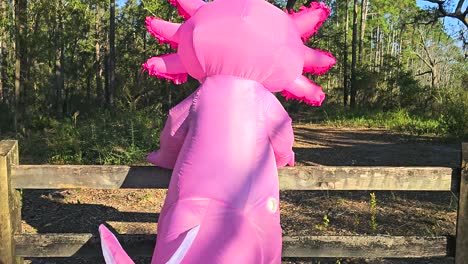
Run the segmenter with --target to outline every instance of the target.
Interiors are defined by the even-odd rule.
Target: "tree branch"
[[[424,61],[424,65],[425,64],[431,69],[431,73],[432,71],[433,67],[426,59],[422,57],[422,55],[417,52],[413,52],[416,56],[420,58],[423,63]]]
[[[438,16],[441,17],[450,17],[458,19],[460,21],[468,28],[468,20],[467,16],[468,12],[468,6],[462,14],[462,7],[466,0],[458,0],[458,2],[456,8],[454,12],[451,12],[446,9],[444,5],[446,1],[444,0],[425,0],[423,1],[434,3],[438,5],[437,12],[438,10]]]
[[[428,62],[422,58],[419,54],[415,54],[419,56],[432,70],[435,64],[435,61],[431,55],[431,54],[429,51],[427,46],[426,45],[426,40],[421,29],[420,28],[418,29],[422,46],[429,60],[429,62]]]
[[[419,76],[427,74],[431,74],[433,72],[430,70],[428,71],[416,74],[415,76]]]
[[[455,11],[456,14],[462,14],[461,11],[464,1],[465,0],[459,0],[456,8]]]

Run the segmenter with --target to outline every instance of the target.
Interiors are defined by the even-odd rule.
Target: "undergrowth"
[[[160,109],[148,109],[139,111],[114,113],[106,112],[95,113],[91,116],[81,118],[77,115],[59,120],[49,117],[35,116],[31,126],[27,128],[26,133],[22,133],[19,138],[20,150],[20,157],[23,164],[31,163],[68,164],[100,164],[105,165],[136,164],[144,162],[146,156],[149,152],[158,148],[159,134],[163,125],[163,115]]]
[[[54,164],[136,164],[145,162],[145,157],[149,152],[158,148],[159,134],[163,126],[167,111],[163,110],[161,105],[156,105],[135,111],[125,111],[121,110],[116,112],[100,111],[81,115],[77,112],[67,117],[59,119],[37,113],[28,117],[27,127],[17,135],[20,145],[20,157],[23,164],[41,164],[45,163]],[[415,114],[405,109],[389,111],[362,109],[346,109],[336,106],[324,106],[320,108],[308,108],[308,111],[292,114],[294,121],[302,123],[316,123],[339,127],[383,128],[411,135],[428,135],[451,139],[464,140],[468,139],[468,107],[456,107],[452,105],[444,110],[444,114],[434,117]],[[13,122],[6,116],[0,114],[0,139],[16,138],[8,125]]]
[[[388,111],[361,109],[355,109],[353,110],[334,107],[325,107],[312,112],[296,114],[300,117],[302,122],[309,123],[318,123],[336,127],[377,128],[383,128],[411,135],[433,135],[447,138],[468,139],[468,113],[463,112],[449,117],[443,114],[436,117],[428,117],[416,114],[411,114],[408,110],[403,109],[392,111]],[[457,109],[453,109],[449,111],[454,111]]]

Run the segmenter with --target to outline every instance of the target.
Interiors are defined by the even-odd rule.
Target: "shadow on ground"
[[[374,129],[361,130],[357,129],[335,128],[316,126],[313,127],[301,125],[295,126],[295,140],[294,150],[296,154],[296,160],[299,165],[355,166],[428,166],[459,167],[461,146],[460,142],[446,142],[442,139],[431,137],[418,137],[395,133],[384,130]]]
[[[417,137],[376,129],[353,129],[303,125],[296,125],[294,129],[296,138],[295,147],[297,165],[302,166],[324,165],[329,166],[427,166],[460,167],[460,142],[447,142],[442,139],[431,137]],[[67,192],[51,190],[24,190],[23,195],[23,226],[28,226],[38,233],[97,233],[97,228],[101,223],[112,222],[138,223],[140,227],[133,228],[130,233],[155,233],[155,224],[159,216],[158,211],[166,193],[154,191],[145,194],[135,191],[132,199],[127,200],[128,191],[122,190],[109,191],[104,194],[97,190],[71,190]],[[372,234],[369,223],[372,215],[369,204],[370,191],[340,192],[309,191],[299,192],[281,192],[281,204],[282,224],[285,235],[331,235]],[[456,208],[456,196],[448,192],[376,192],[377,200],[376,221],[378,234],[403,235],[451,235],[455,234]],[[453,259],[447,259],[397,260],[355,260],[341,259],[341,263],[386,263],[390,264],[411,263],[453,263]],[[102,263],[102,259],[33,259],[32,264],[61,263],[67,264]],[[285,259],[283,263],[337,263],[336,260],[316,259]],[[325,214],[330,221],[326,228],[321,227]],[[136,263],[149,263],[149,258],[136,259]],[[148,203],[141,202],[149,195],[156,198]],[[116,228],[116,233],[123,233]]]
[[[159,217],[159,213],[122,212],[111,206],[96,204],[69,203],[64,200],[66,198],[62,191],[52,190],[23,190],[23,197],[22,220],[26,223],[31,226],[39,233],[97,233],[99,225],[107,222],[156,223]],[[88,190],[82,190],[79,192],[85,192]]]

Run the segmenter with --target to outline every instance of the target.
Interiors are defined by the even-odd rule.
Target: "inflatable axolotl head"
[[[305,72],[319,75],[329,70],[336,62],[331,53],[309,48],[302,42],[315,33],[328,16],[331,11],[321,3],[313,3],[310,8],[302,7],[300,12],[291,14],[286,13],[264,0],[218,0],[206,3],[201,0],[169,0],[173,5],[177,6],[179,12],[187,21],[183,24],[177,24],[150,17],[146,20],[149,32],[163,43],[170,43],[173,48],[177,48],[177,53],[149,59],[143,66],[152,75],[169,79],[179,84],[187,80],[187,73],[202,83],[208,76],[227,75],[257,81],[272,92],[282,92],[282,96],[301,100],[311,105],[320,106],[325,96],[321,88],[302,75]]]

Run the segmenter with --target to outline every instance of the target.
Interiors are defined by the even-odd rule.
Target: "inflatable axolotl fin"
[[[317,75],[321,75],[325,73],[336,64],[336,60],[331,53],[317,49],[313,49],[305,46],[305,55],[304,68],[304,72],[313,74]]]
[[[316,33],[320,27],[328,17],[331,12],[329,8],[322,3],[312,2],[310,8],[303,6],[301,7],[299,12],[292,13],[290,16],[293,19],[297,26],[301,35],[301,38],[305,41],[309,39],[309,37]]]
[[[122,247],[117,239],[108,228],[101,224],[99,227],[99,230],[102,250],[105,261],[106,264],[134,264],[134,262],[127,254]]]
[[[268,136],[272,147],[274,152],[277,168],[283,167],[287,165],[294,166],[295,160],[295,156],[292,148],[294,141],[294,135],[292,127],[292,121],[288,114],[279,101],[274,97],[274,96],[270,96],[268,100],[268,109],[266,112],[266,119],[268,122]]]
[[[198,90],[170,110],[168,118],[164,127],[160,135],[160,148],[158,151],[152,152],[147,156],[147,161],[163,168],[172,169],[174,168],[178,156],[186,137],[189,127],[189,117],[191,106]]]
[[[321,87],[314,83],[304,76],[300,76],[292,83],[287,88],[283,90],[282,95],[288,99],[293,99],[301,101],[313,106],[320,106],[325,99],[325,95],[322,90]]]
[[[176,84],[181,84],[187,81],[188,75],[185,69],[180,60],[179,55],[174,53],[175,54],[162,55],[164,56],[150,58],[147,62],[142,65],[144,71],[148,71],[149,75],[155,76],[159,78],[164,78],[170,80]]]
[[[99,230],[102,250],[105,261],[106,264],[134,264],[134,262],[127,254],[122,247],[117,239],[111,231],[103,225],[99,225]],[[185,255],[190,248],[196,237],[201,226],[196,226],[189,230],[181,244],[166,264],[177,264],[181,263]]]
[[[166,264],[177,264],[181,263],[186,254],[192,245],[199,231],[200,227],[199,225],[198,225],[188,231],[184,239],[181,244],[174,253]]]
[[[146,17],[146,23],[148,32],[154,37],[158,39],[161,44],[165,43],[169,43],[172,48],[176,49],[178,45],[178,41],[176,37],[176,34],[182,24],[168,22],[164,20],[160,19],[156,17]]]
[[[205,4],[205,2],[201,0],[169,0],[170,4],[177,7],[179,15],[181,15],[186,20],[190,18],[196,11],[198,8]]]

